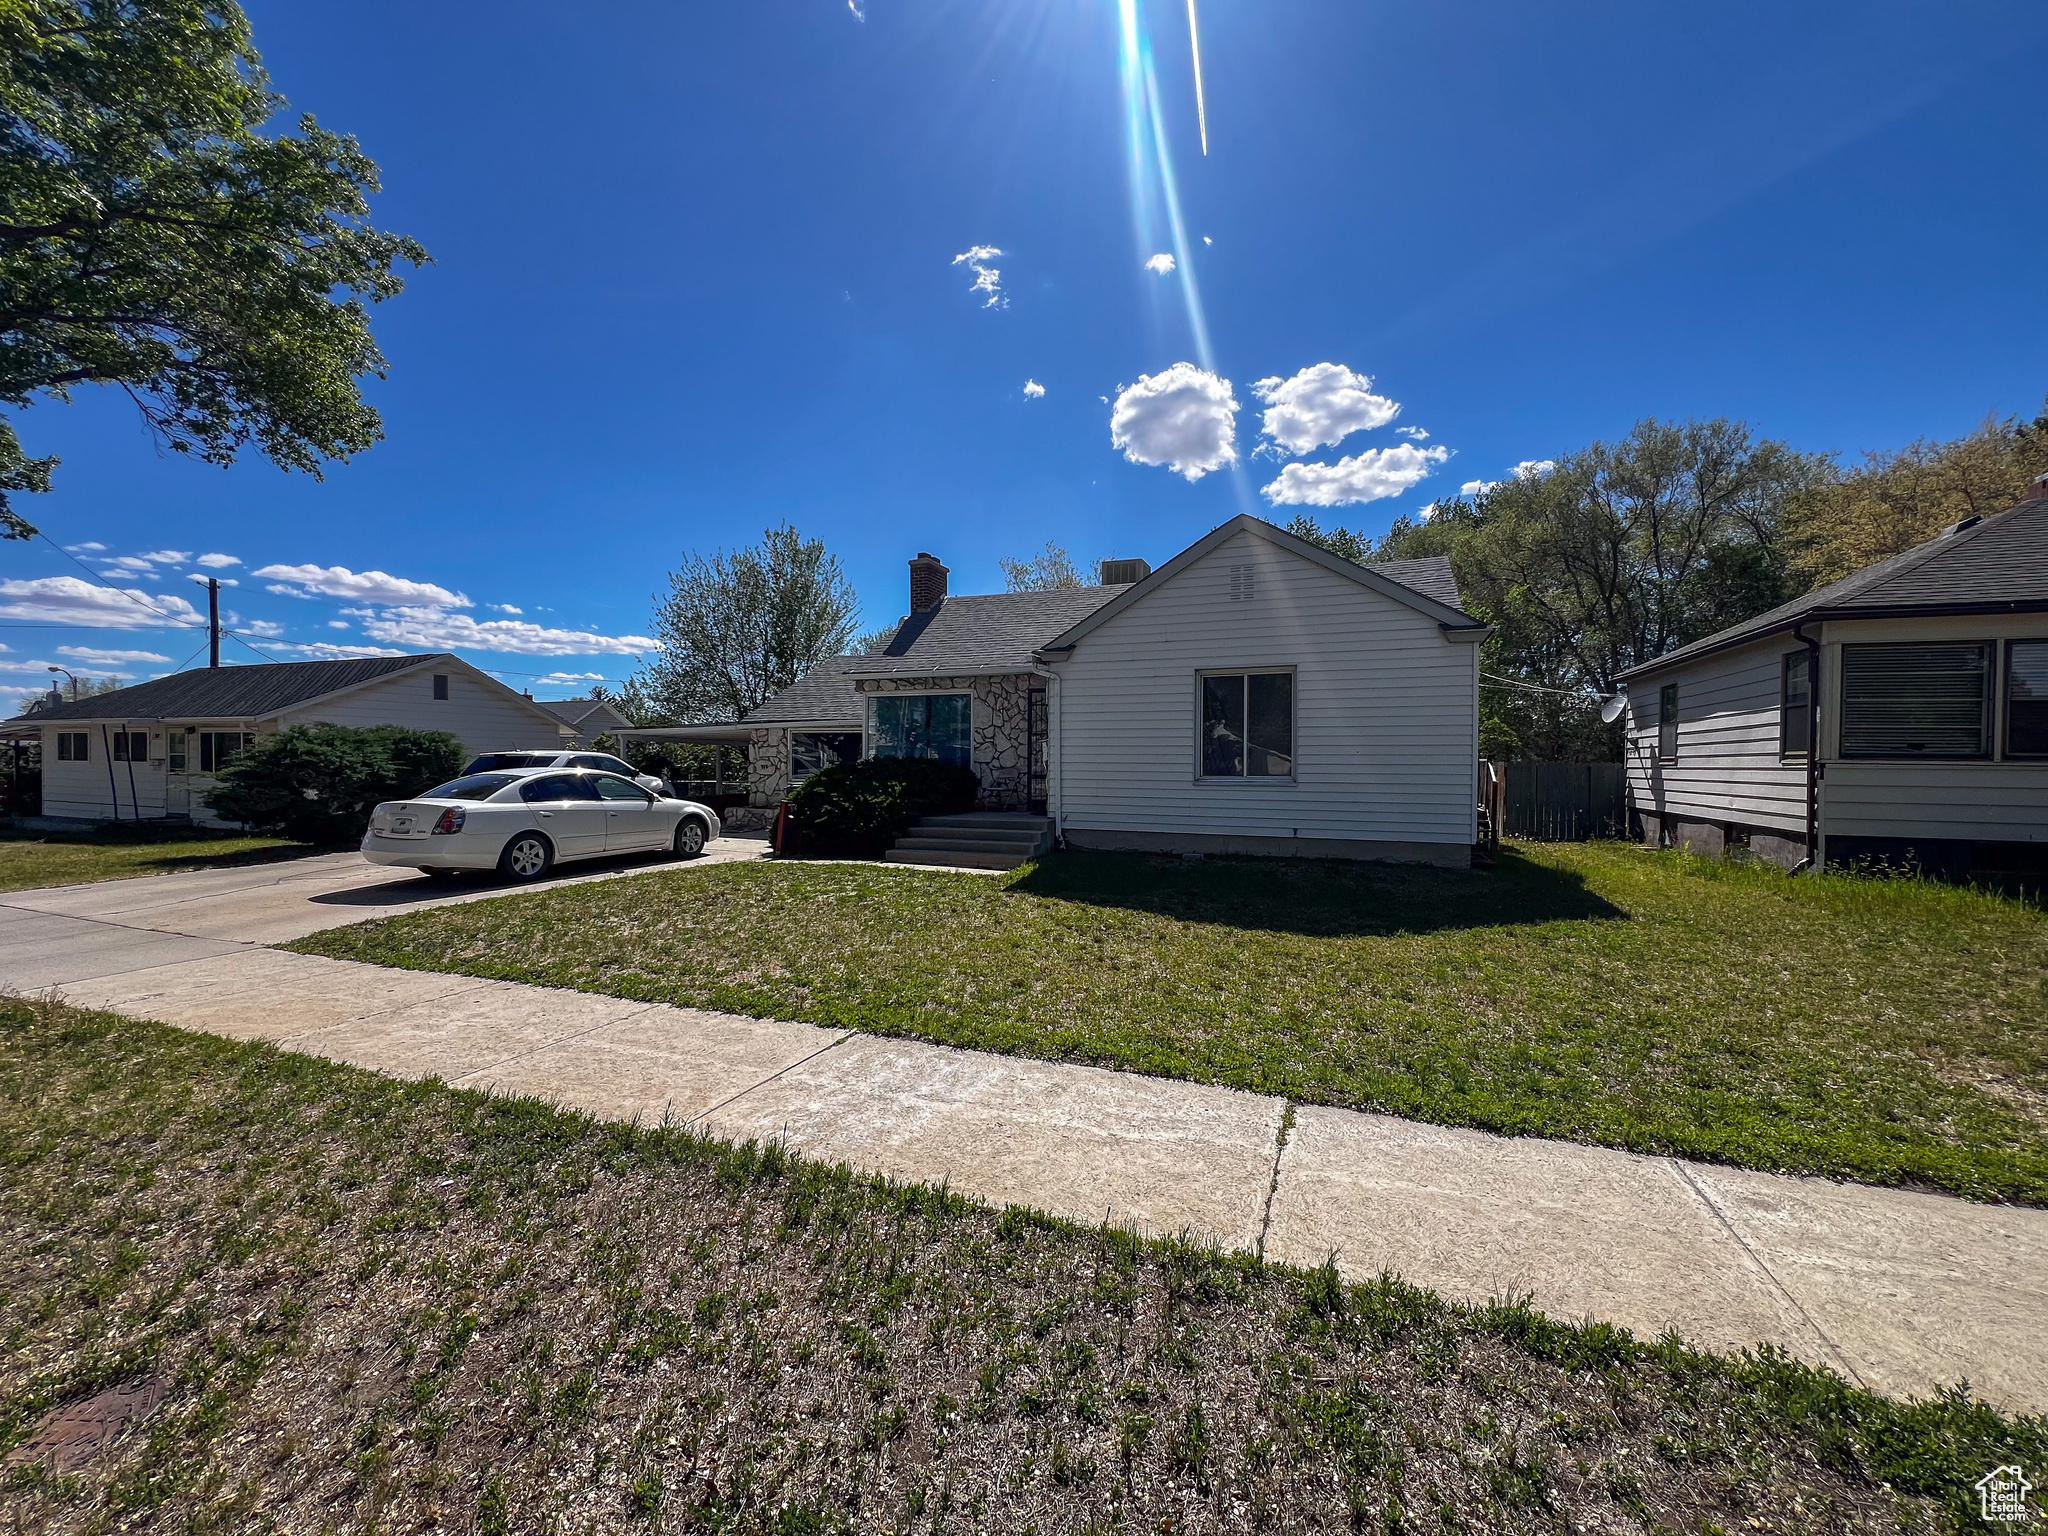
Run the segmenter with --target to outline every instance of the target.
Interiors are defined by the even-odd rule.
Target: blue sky
[[[91,565],[160,554],[117,584],[198,602],[199,555],[234,556],[227,606],[279,658],[349,646],[452,650],[548,697],[629,675],[655,592],[685,552],[746,544],[785,519],[839,554],[875,626],[903,612],[906,558],[928,548],[949,562],[954,592],[1000,589],[997,560],[1059,542],[1080,558],[1170,555],[1240,509],[1292,517],[1265,494],[1376,497],[1307,510],[1376,532],[1397,513],[1655,416],[1734,415],[1800,447],[1854,454],[2038,409],[2048,384],[2041,285],[2048,130],[2035,106],[2048,11],[2031,4],[1398,6],[1347,0],[1199,0],[1209,154],[1199,142],[1185,0],[1129,0],[1152,59],[1165,157],[1141,133],[1134,157],[1119,0],[864,0],[752,0],[744,5],[491,6],[261,0],[249,6],[259,48],[292,108],[357,136],[384,169],[377,221],[420,238],[437,260],[374,317],[392,376],[369,386],[388,439],[319,482],[251,460],[224,472],[160,451],[120,396],[90,392],[19,416],[26,447],[63,456],[56,492],[21,509]],[[0,681],[39,681],[45,661],[141,678],[182,664],[203,640],[118,599],[89,626],[45,584],[81,571],[51,546],[0,545]],[[1176,247],[1159,193],[1170,159],[1186,234]],[[1210,344],[1194,334],[1190,271]]]

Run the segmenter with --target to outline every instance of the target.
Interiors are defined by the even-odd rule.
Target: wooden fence
[[[1493,764],[1502,779],[1502,834],[1539,841],[1573,841],[1629,835],[1630,819],[1624,766],[1619,763],[1559,763],[1509,762]]]

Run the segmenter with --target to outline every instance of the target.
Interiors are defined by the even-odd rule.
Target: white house
[[[2037,482],[2026,500],[2004,513],[1965,520],[1916,548],[1624,674],[1628,695],[1627,764],[1631,795],[1650,842],[1716,853],[1736,845],[1791,867],[1817,852],[1826,865],[1878,860],[1953,875],[1991,869],[2041,868],[2048,862],[2048,482]]]
[[[878,653],[832,658],[740,722],[637,734],[742,742],[749,748],[754,804],[770,808],[812,770],[854,756],[930,756],[974,768],[986,810],[1043,814],[1069,843],[1087,848],[1265,853],[1469,864],[1476,828],[1478,645],[1487,629],[1461,609],[1448,562],[1440,558],[1355,565],[1255,517],[1236,517],[1154,571],[1142,561],[1107,561],[1101,587],[949,597],[946,567],[925,553],[910,562],[910,614]]]
[[[188,818],[199,825],[220,825],[203,802],[218,769],[258,736],[298,724],[389,725],[451,732],[470,751],[571,746],[573,731],[546,708],[451,654],[245,665],[187,671],[74,702],[58,702],[0,725],[0,739],[40,741],[44,815],[62,818],[142,820]]]

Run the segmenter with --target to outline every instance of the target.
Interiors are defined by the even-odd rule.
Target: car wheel
[[[449,884],[454,882],[457,877],[457,871],[447,868],[421,866],[419,872],[432,884]]]
[[[707,839],[707,830],[703,822],[693,817],[686,817],[678,824],[673,845],[673,852],[680,858],[694,858],[703,852]]]
[[[539,879],[549,871],[554,861],[554,851],[548,839],[536,831],[516,835],[506,846],[499,861],[499,872],[511,880],[525,882]]]

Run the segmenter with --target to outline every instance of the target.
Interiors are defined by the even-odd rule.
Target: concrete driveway
[[[1304,1266],[1332,1258],[1353,1278],[1391,1270],[1455,1298],[1529,1294],[1551,1316],[1610,1320],[1651,1338],[1669,1329],[1712,1348],[1774,1344],[1881,1392],[1920,1395],[1961,1380],[2009,1411],[2048,1411],[2048,1212],[1726,1168],[1534,1138],[1509,1138],[1333,1108],[1289,1105],[1235,1090],[756,1018],[281,952],[264,946],[374,916],[505,895],[497,885],[454,891],[347,856],[0,895],[0,987],[58,993],[82,1005],[284,1047],[392,1074],[536,1097],[607,1118],[687,1124],[731,1139],[777,1138],[810,1155],[1080,1220],[1129,1222],[1155,1234],[1185,1230]],[[674,864],[641,861],[569,875],[548,885],[621,878]],[[760,841],[714,843],[700,864],[762,858]]]

